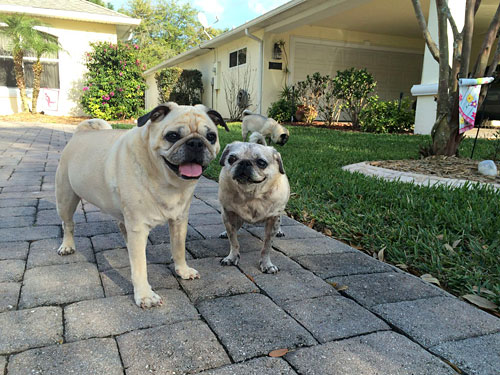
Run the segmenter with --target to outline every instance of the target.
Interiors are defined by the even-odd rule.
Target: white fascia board
[[[90,13],[83,12],[59,10],[12,5],[8,5],[0,4],[0,13],[21,13],[33,16],[37,16],[49,18],[55,18],[77,20],[81,21],[120,25],[129,25],[136,26],[142,23],[140,19],[125,17],[113,16]]]

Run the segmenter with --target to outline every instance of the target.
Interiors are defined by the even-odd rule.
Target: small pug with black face
[[[219,176],[219,198],[222,208],[222,217],[230,243],[230,254],[221,260],[221,265],[237,265],[240,257],[240,250],[237,233],[243,223],[265,223],[265,235],[263,247],[261,251],[260,266],[261,271],[265,273],[275,273],[280,270],[270,261],[270,252],[273,237],[279,232],[281,218],[290,195],[289,183],[283,167],[281,156],[273,147],[265,146],[259,144],[242,142],[234,142],[226,146],[219,162],[223,167]]]
[[[266,117],[259,114],[255,114],[248,110],[243,111],[242,128],[242,137],[243,141],[246,141],[248,133],[257,132],[261,134],[263,138],[269,138],[274,143],[283,146],[289,140],[289,130],[271,118]]]
[[[171,250],[176,272],[183,279],[200,278],[198,271],[188,266],[185,259],[185,245],[189,209],[196,184],[203,171],[216,156],[220,148],[217,129],[217,125],[222,125],[229,131],[220,114],[202,105],[190,106],[180,106],[173,102],[160,105],[147,114],[139,118],[136,127],[129,130],[112,130],[110,125],[101,119],[87,120],[78,125],[73,136],[64,149],[56,173],[56,193],[57,211],[63,222],[64,238],[58,252],[61,256],[75,252],[73,215],[80,200],[84,199],[115,218],[126,242],[131,268],[131,277],[134,289],[134,300],[139,307],[148,308],[162,303],[161,297],[152,290],[147,278],[146,247],[149,232],[155,227],[168,222],[170,235]]]

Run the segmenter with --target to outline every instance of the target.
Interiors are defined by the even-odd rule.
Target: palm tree
[[[17,87],[19,88],[23,112],[29,112],[28,102],[26,92],[26,87],[23,68],[23,59],[25,51],[29,49],[29,42],[33,40],[33,36],[36,31],[33,27],[42,24],[38,20],[24,16],[24,15],[13,14],[11,15],[4,15],[0,17],[0,21],[8,25],[5,27],[0,27],[0,32],[8,38],[12,44],[12,50],[14,62],[14,68]]]
[[[33,36],[29,43],[30,50],[33,51],[36,56],[36,61],[32,67],[34,75],[33,83],[32,104],[32,112],[33,114],[37,113],[37,102],[40,90],[41,77],[43,70],[43,66],[40,60],[43,54],[57,53],[58,51],[62,49],[58,42],[56,37],[46,34],[39,32],[33,34]]]

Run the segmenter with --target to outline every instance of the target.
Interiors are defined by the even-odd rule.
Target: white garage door
[[[315,71],[335,77],[337,70],[344,70],[352,67],[359,68],[366,68],[374,77],[377,82],[376,92],[382,99],[387,100],[398,99],[401,91],[405,96],[409,96],[412,85],[420,83],[423,54],[375,49],[368,46],[339,46],[329,42],[294,40],[293,73],[294,82],[304,80],[308,74],[312,75]]]

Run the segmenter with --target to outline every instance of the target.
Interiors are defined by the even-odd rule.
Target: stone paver
[[[181,374],[198,372],[228,364],[230,360],[224,350],[206,324],[200,321],[188,321],[165,326],[136,331],[119,336],[117,340],[127,375],[132,375],[148,373],[161,374],[172,374],[177,373]]]
[[[285,361],[279,358],[258,358],[239,364],[230,365],[214,370],[205,371],[199,374],[201,375],[295,375],[296,373]]]
[[[85,237],[75,237],[75,241],[76,251],[72,254],[62,256],[57,254],[57,250],[60,246],[62,242],[62,239],[49,239],[32,242],[31,245],[27,263],[27,269],[43,266],[82,262],[95,262],[94,253],[89,239]]]
[[[190,298],[194,302],[198,302],[205,299],[238,294],[259,292],[257,286],[251,282],[248,278],[235,267],[225,267],[221,265],[218,258],[205,258],[205,259],[190,260],[189,265],[197,270],[201,275],[200,279],[190,280],[185,280],[179,279],[179,282]]]
[[[132,296],[118,296],[79,302],[66,306],[64,310],[66,327],[65,336],[67,341],[75,341],[93,337],[104,337],[112,335],[117,335],[137,329],[147,328],[184,321],[198,319],[198,312],[190,303],[185,294],[178,290],[157,290],[156,292],[163,297],[163,306],[146,310],[140,309],[135,303]]]
[[[60,226],[30,226],[32,227],[12,228],[0,228],[0,239],[5,242],[14,241],[34,241],[42,239],[51,238],[57,238],[61,236],[61,230]]]
[[[24,282],[21,293],[20,306],[23,308],[51,304],[60,304],[83,300],[104,297],[103,291],[96,266],[91,263],[74,263],[70,264],[38,267],[26,271]]]
[[[347,286],[343,292],[364,306],[370,307],[380,304],[419,299],[429,297],[447,295],[442,290],[412,276],[407,274],[395,272],[373,274],[356,275],[341,277],[334,277],[328,280],[329,282],[336,283],[340,286]]]
[[[447,342],[429,349],[432,352],[442,357],[446,358],[452,363],[467,373],[473,375],[497,375],[500,368],[500,333],[492,334],[491,335],[476,337],[458,341]]]
[[[367,273],[388,272],[393,270],[393,268],[386,264],[378,261],[360,252],[350,252],[346,253],[330,254],[320,255],[302,256],[295,258],[297,262],[320,277],[324,279],[330,278],[336,276],[343,276]]]
[[[0,354],[4,354],[21,351],[31,348],[58,343],[63,339],[62,309],[58,307],[41,307],[33,309],[14,311],[0,313],[0,328],[2,332],[0,335]]]
[[[111,338],[106,338],[102,339],[94,339],[60,345],[55,345],[43,348],[29,350],[11,357],[8,368],[9,375],[44,374],[56,375],[77,374],[91,374],[122,375],[123,371],[120,358],[115,340]]]
[[[441,297],[432,298],[386,304],[375,306],[372,310],[380,316],[403,331],[426,348],[438,345],[448,341],[461,339],[493,333],[500,332],[500,320],[491,315],[455,298]]]
[[[130,276],[130,267],[124,267],[126,268],[112,269],[102,272],[101,275],[102,283],[104,287],[106,297],[118,295],[133,294],[133,287]],[[163,288],[172,289],[178,289],[179,287],[175,277],[169,270],[167,265],[157,264],[148,264],[148,280],[151,286],[154,290]]]
[[[275,274],[265,274],[259,269],[260,252],[245,253],[241,255],[239,266],[265,293],[279,305],[287,301],[293,301],[337,293],[332,286],[310,272],[305,270],[298,264],[282,254],[275,251],[271,251],[271,261],[281,270]]]
[[[350,252],[354,252],[353,248],[339,241],[328,237],[310,238],[306,240],[302,239],[290,239],[286,237],[276,238],[273,241],[273,247],[279,250],[288,256],[292,257],[296,257],[304,255],[316,255],[337,253]]]
[[[29,242],[25,241],[20,242],[0,242],[0,260],[15,259],[26,260],[29,248]]]
[[[217,257],[221,258],[227,256],[230,251],[229,239],[213,238],[205,240],[191,241],[186,242],[186,247],[191,254],[196,258]],[[263,245],[262,241],[254,237],[247,232],[240,230],[238,235],[238,239],[240,246],[240,252],[244,253],[252,251],[260,251]]]
[[[21,260],[2,260],[0,263],[0,282],[12,282],[21,281],[22,279],[25,268],[25,261]]]
[[[202,177],[198,182],[190,210],[186,247],[188,264],[200,271],[201,280],[183,280],[175,275],[170,251],[168,225],[158,226],[150,234],[146,251],[149,283],[164,299],[163,306],[142,310],[134,304],[127,249],[114,219],[89,202],[81,201],[74,214],[77,253],[62,257],[55,253],[62,240],[61,224],[55,206],[55,173],[62,150],[76,128],[72,125],[7,123],[0,121],[0,374],[138,374],[275,375],[335,374],[434,375],[457,374],[449,364],[469,375],[496,375],[500,366],[500,319],[458,300],[447,293],[391,266],[374,259],[343,243],[315,231],[286,216],[282,216],[282,228],[286,236],[274,238],[271,259],[281,269],[276,275],[263,274],[258,267],[264,229],[262,224],[244,224],[238,233],[241,255],[239,266],[223,267],[218,262],[229,253],[229,240],[217,238],[225,229],[221,219],[217,183]],[[386,170],[382,177],[407,182],[439,184],[444,180]],[[269,358],[269,351],[285,348],[291,351],[283,358]],[[360,171],[366,166],[358,165],[351,169]],[[367,166],[373,173],[377,167]],[[455,187],[463,181],[453,181]]]
[[[200,312],[217,335],[234,361],[240,361],[261,355],[265,355],[276,349],[315,345],[317,343],[308,332],[269,299],[261,294],[246,294],[215,299],[201,302],[198,306]]]
[[[16,309],[18,302],[21,285],[20,283],[7,282],[9,283],[0,283],[0,312]]]
[[[286,359],[300,374],[315,375],[330,375],[345,374],[368,375],[382,374],[399,375],[456,375],[456,371],[405,337],[393,332],[379,332],[364,336],[347,339],[305,349],[301,349],[286,355]]]
[[[354,302],[344,297],[338,296],[326,296],[316,298],[290,302],[287,303],[282,306],[289,314],[306,328],[321,344],[330,341],[359,335],[376,331],[389,330],[389,326],[370,312]]]

